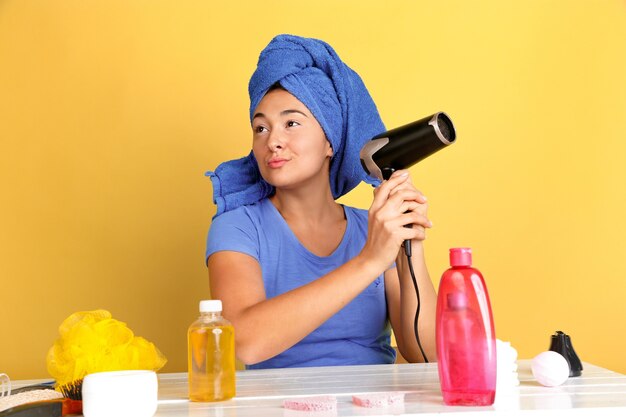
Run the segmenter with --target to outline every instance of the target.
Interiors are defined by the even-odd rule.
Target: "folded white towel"
[[[515,348],[511,346],[510,342],[506,342],[496,339],[497,371],[497,390],[504,389],[508,387],[514,387],[519,385],[519,380],[517,370],[517,360],[518,354]]]

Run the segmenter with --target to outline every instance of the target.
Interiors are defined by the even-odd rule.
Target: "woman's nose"
[[[278,150],[283,149],[284,145],[283,142],[279,136],[277,132],[272,132],[270,135],[269,139],[268,144],[269,149],[273,152],[275,152]]]

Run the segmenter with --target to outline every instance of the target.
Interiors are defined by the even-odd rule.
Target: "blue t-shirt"
[[[339,267],[357,255],[365,244],[368,228],[367,211],[350,207],[344,207],[347,223],[346,231],[340,244],[330,256],[320,257],[310,252],[300,243],[274,205],[267,198],[259,202],[224,213],[214,219],[208,235],[206,259],[213,253],[226,250],[244,253],[256,259],[260,263],[267,299],[274,297],[309,283]],[[388,320],[383,275],[381,275],[350,303],[295,345],[274,357],[246,367],[250,369],[294,367],[394,363],[396,354],[390,343],[390,328]]]

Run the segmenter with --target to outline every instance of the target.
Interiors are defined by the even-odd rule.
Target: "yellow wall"
[[[249,147],[247,83],[260,51],[275,34],[285,32],[326,39],[364,79],[390,128],[441,110],[449,112],[458,129],[458,143],[411,169],[415,181],[430,199],[430,215],[435,225],[428,238],[428,261],[435,284],[446,267],[448,247],[466,245],[475,248],[475,264],[484,272],[491,295],[498,337],[510,341],[526,359],[548,348],[550,334],[559,329],[568,332],[581,359],[625,373],[626,267],[626,189],[626,4],[623,0],[579,1],[284,1],[242,2],[123,0],[0,0],[0,370],[15,378],[46,378],[45,355],[57,335],[57,327],[71,312],[105,307],[139,334],[156,343],[170,360],[164,371],[184,371],[186,356],[185,328],[196,317],[197,301],[209,295],[203,256],[205,234],[214,211],[210,182],[202,174],[224,160],[244,155]],[[341,201],[368,208],[372,191],[363,185]]]

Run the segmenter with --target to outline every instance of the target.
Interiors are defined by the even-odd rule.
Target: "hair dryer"
[[[454,142],[456,138],[456,133],[451,120],[445,113],[439,112],[406,125],[385,132],[374,137],[363,146],[360,152],[361,163],[368,175],[383,180],[388,179],[394,171],[408,168],[413,165]]]
[[[389,179],[393,172],[400,169],[406,169],[452,143],[456,140],[456,133],[451,120],[445,113],[439,112],[432,115],[400,127],[385,132],[374,137],[363,146],[360,152],[361,163],[368,175],[383,180]],[[403,245],[407,256],[411,257],[411,248],[410,241],[406,240]]]

